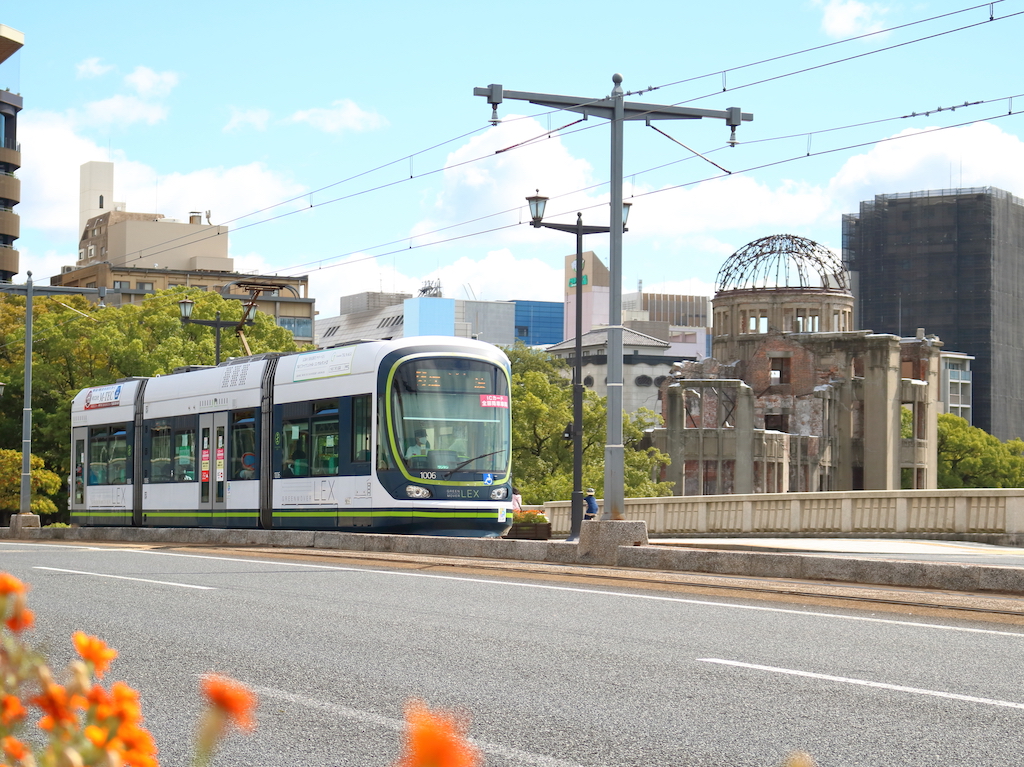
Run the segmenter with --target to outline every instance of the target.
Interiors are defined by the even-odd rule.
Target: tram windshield
[[[415,359],[402,364],[395,373],[390,394],[392,425],[399,458],[411,473],[425,470],[458,471],[478,473],[504,473],[509,463],[510,431],[510,404],[507,377],[502,369],[486,362],[454,358]]]

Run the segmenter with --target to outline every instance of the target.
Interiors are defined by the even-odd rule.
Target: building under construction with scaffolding
[[[1024,200],[1000,189],[984,187],[880,195],[861,203],[859,213],[843,216],[843,260],[850,273],[857,304],[856,327],[902,336],[922,327],[942,338],[946,348],[973,355],[973,423],[1004,441],[1024,434]]]

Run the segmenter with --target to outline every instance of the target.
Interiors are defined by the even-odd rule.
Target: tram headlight
[[[431,496],[430,490],[421,486],[409,485],[405,489],[408,497],[415,499],[423,499],[430,498]]]
[[[507,487],[500,487],[494,488],[491,492],[491,500],[505,500],[508,496],[509,492]]]

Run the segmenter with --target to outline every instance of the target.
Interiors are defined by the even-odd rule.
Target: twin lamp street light
[[[548,198],[540,195],[538,190],[536,195],[526,198],[529,204],[532,224],[535,228],[547,228],[576,234],[576,259],[574,263],[575,279],[575,340],[573,390],[573,420],[566,432],[573,442],[573,488],[571,500],[571,521],[569,541],[578,541],[583,521],[582,460],[583,415],[582,342],[582,288],[585,274],[583,258],[583,236],[588,234],[609,233],[612,228],[605,226],[583,225],[582,213],[578,213],[576,224],[543,223],[543,219]],[[627,232],[626,224],[631,203],[622,202],[622,231]]]
[[[245,350],[247,357],[252,355],[243,331],[244,326],[253,324],[257,308],[254,300],[250,300],[243,310],[243,315],[241,321],[221,321],[220,316],[220,311],[216,312],[214,320],[201,320],[191,318],[195,302],[187,297],[178,302],[180,320],[183,325],[194,324],[215,328],[215,364],[219,366],[221,359],[221,350],[220,333],[222,328],[234,328]]]

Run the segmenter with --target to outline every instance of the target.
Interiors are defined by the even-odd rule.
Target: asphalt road
[[[467,714],[470,732],[489,765],[568,767],[599,765],[780,765],[789,751],[800,748],[813,754],[819,765],[1007,765],[1020,763],[1020,734],[1024,720],[1024,628],[949,618],[705,596],[672,591],[533,579],[528,575],[445,573],[398,567],[342,566],[261,554],[259,559],[172,549],[67,546],[0,541],[0,568],[27,581],[38,623],[32,638],[46,647],[58,667],[71,658],[70,633],[76,629],[99,635],[121,652],[108,679],[123,679],[141,691],[147,722],[158,741],[164,766],[189,764],[202,674],[214,670],[244,681],[260,693],[259,730],[227,741],[216,765],[391,765],[398,758],[403,706],[410,697]]]

